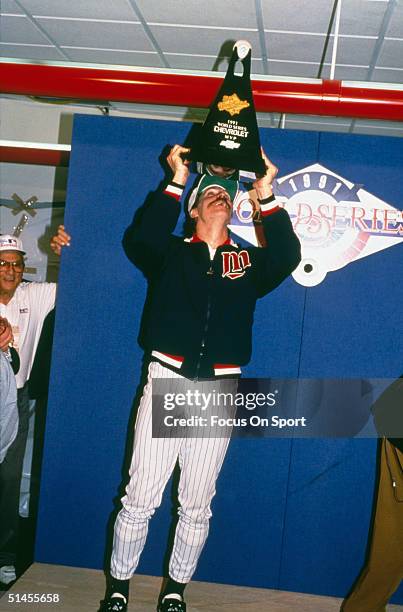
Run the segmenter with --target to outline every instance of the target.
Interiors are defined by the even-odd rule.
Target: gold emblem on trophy
[[[231,95],[224,95],[222,101],[218,103],[218,109],[221,111],[226,111],[232,116],[239,114],[244,109],[249,107],[251,105],[245,100],[241,100],[235,92]]]

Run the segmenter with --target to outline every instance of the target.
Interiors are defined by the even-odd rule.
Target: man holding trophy
[[[128,608],[129,582],[135,572],[146,540],[149,520],[160,503],[165,486],[177,462],[181,470],[178,492],[179,516],[169,567],[169,573],[158,602],[158,612],[185,612],[184,589],[192,578],[208,534],[211,501],[215,493],[215,486],[229,443],[229,437],[176,437],[158,438],[152,436],[152,380],[166,378],[166,390],[174,391],[177,382],[213,379],[218,392],[222,381],[240,377],[241,369],[250,359],[253,314],[256,301],[278,286],[293,271],[300,261],[300,246],[287,212],[276,204],[272,188],[277,169],[260,147],[248,67],[241,78],[232,73],[237,57],[250,66],[250,45],[237,43],[226,78],[197,141],[189,148],[177,144],[168,152],[167,161],[173,175],[163,191],[157,191],[126,231],[123,243],[128,258],[142,270],[150,283],[151,291],[142,343],[149,358],[148,377],[138,409],[129,481],[115,525],[109,578],[105,598],[101,606],[102,612],[126,612]],[[257,173],[253,184],[259,204],[266,243],[266,248],[238,246],[231,238],[228,230],[234,201],[239,193],[238,173],[239,169]],[[194,226],[193,236],[183,239],[173,234],[180,212],[180,201],[190,175],[188,158],[208,165],[207,173],[200,176],[188,202],[187,211]]]

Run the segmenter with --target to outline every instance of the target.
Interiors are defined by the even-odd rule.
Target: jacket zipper
[[[204,350],[208,330],[209,326],[209,322],[211,311],[211,284],[214,273],[212,266],[212,261],[210,261],[210,267],[207,273],[209,280],[209,285],[207,304],[205,323],[203,331],[203,334],[199,353],[199,357],[196,368],[194,382],[198,381],[199,372],[200,370],[202,357],[204,356]]]

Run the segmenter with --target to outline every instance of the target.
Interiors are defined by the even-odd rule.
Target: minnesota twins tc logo
[[[246,250],[243,250],[239,252],[233,251],[226,251],[222,252],[223,264],[223,268],[222,277],[227,277],[232,280],[242,277],[245,273],[246,268],[251,266],[249,254]]]

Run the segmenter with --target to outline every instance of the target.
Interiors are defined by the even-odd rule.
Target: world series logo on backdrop
[[[305,286],[314,286],[323,281],[328,272],[337,270],[356,260],[393,246],[403,241],[403,223],[402,212],[365,190],[362,185],[351,182],[318,163],[294,172],[277,180],[274,190],[278,203],[288,211],[295,231],[301,241],[302,261],[292,275],[296,281]],[[231,231],[252,244],[257,244],[256,232],[253,224],[254,204],[249,198],[248,193],[244,192],[234,201],[234,211],[230,227]]]

